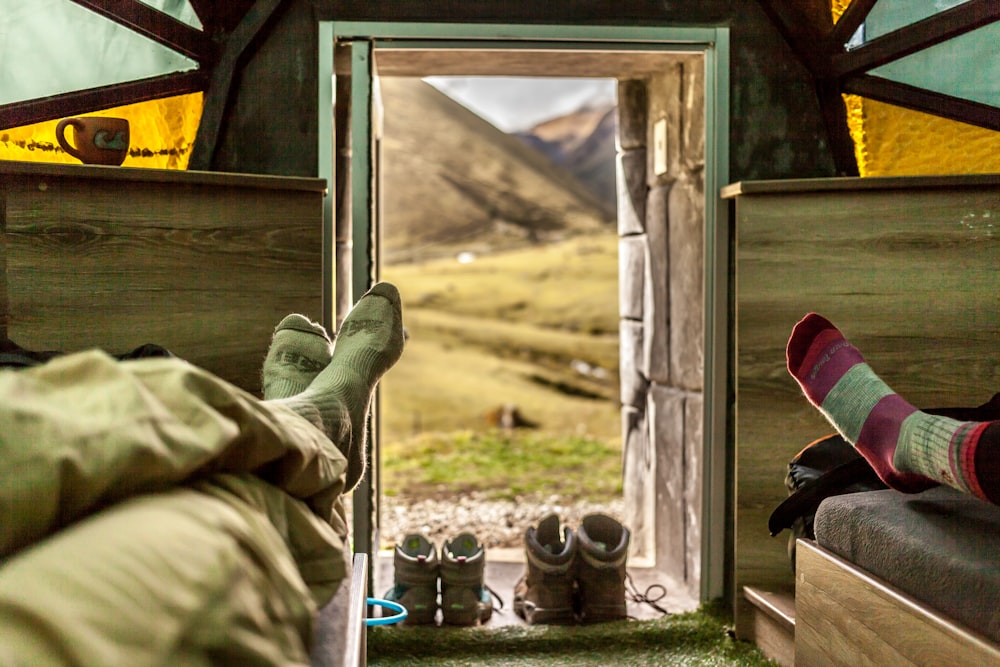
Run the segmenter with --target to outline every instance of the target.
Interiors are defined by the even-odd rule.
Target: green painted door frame
[[[381,42],[391,40],[392,48],[530,48],[623,51],[635,50],[703,53],[705,64],[706,161],[705,182],[705,287],[704,450],[703,462],[701,600],[722,597],[725,578],[727,467],[729,456],[727,425],[728,299],[729,229],[728,208],[718,196],[720,188],[728,183],[729,149],[729,29],[724,27],[650,27],[496,24],[402,23],[321,21],[319,25],[319,176],[334,184],[333,87],[335,42],[352,42],[351,169],[352,224],[354,236],[351,294],[355,302],[376,279],[374,261],[378,249],[369,246],[377,236],[376,155],[374,151],[372,116],[375,92],[373,63]],[[333,303],[334,202],[327,196],[324,218],[324,256],[330,262],[324,270],[324,322],[334,322]],[[366,489],[361,498],[355,493],[355,551],[372,550],[372,490]],[[377,466],[377,441],[369,450]]]

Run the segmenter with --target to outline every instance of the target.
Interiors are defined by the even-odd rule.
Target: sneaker
[[[629,530],[613,518],[602,514],[592,514],[584,517],[577,533],[579,557],[577,576],[580,599],[580,618],[582,623],[594,623],[627,618],[625,595],[626,562],[630,536]]]
[[[441,605],[444,623],[452,625],[471,626],[487,622],[491,618],[493,610],[493,600],[490,590],[484,585],[485,551],[475,536],[470,533],[463,533],[452,540],[444,543],[442,550],[441,579]]]
[[[407,611],[406,624],[435,624],[438,593],[437,588],[440,566],[436,547],[421,534],[407,534],[400,544],[396,544],[394,552],[394,586],[385,594],[384,599],[400,603]]]
[[[571,624],[575,621],[574,598],[577,540],[572,530],[565,526],[560,534],[560,521],[558,515],[550,514],[540,521],[537,528],[529,527],[525,533],[526,571],[514,588],[514,611],[529,624]]]

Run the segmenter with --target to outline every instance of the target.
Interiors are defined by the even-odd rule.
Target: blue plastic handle
[[[408,612],[402,605],[392,601],[382,599],[367,597],[367,605],[379,606],[390,610],[396,612],[394,616],[375,618],[369,618],[365,620],[365,625],[369,626],[388,625],[398,623],[404,620],[407,616]]]

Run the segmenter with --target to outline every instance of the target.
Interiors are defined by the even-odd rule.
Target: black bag
[[[788,463],[785,484],[790,496],[772,512],[768,522],[768,528],[772,537],[777,535],[786,528],[791,530],[787,548],[789,558],[794,569],[796,540],[800,538],[815,539],[813,523],[815,513],[820,503],[827,497],[857,492],[879,490],[888,488],[879,478],[869,463],[840,434],[832,434],[819,439],[806,446]]]
[[[788,553],[793,569],[795,564],[795,543],[798,538],[815,539],[813,524],[815,512],[825,498],[843,494],[884,489],[888,488],[879,478],[868,462],[839,433],[823,437],[809,444],[788,463],[785,485],[790,495],[769,516],[768,528],[772,537],[787,529],[791,530],[788,545]],[[928,408],[925,412],[965,421],[990,421],[1000,419],[1000,393],[996,393],[987,403],[975,408]]]

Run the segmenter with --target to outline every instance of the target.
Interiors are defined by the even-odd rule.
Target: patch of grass
[[[614,665],[620,667],[694,666],[701,667],[772,667],[776,664],[766,659],[755,646],[731,638],[728,618],[721,604],[709,604],[694,612],[668,616],[661,619],[572,627],[546,626],[515,626],[468,628],[385,626],[371,628],[368,637],[368,660],[370,665],[385,667],[462,667],[488,665],[502,667],[577,667]]]
[[[612,442],[620,439],[620,417],[618,411],[617,376],[599,382],[576,376],[567,362],[564,367],[554,368],[527,360],[497,358],[490,350],[481,347],[430,340],[424,332],[418,330],[412,334],[401,359],[381,382],[383,442],[392,443],[428,432],[485,431],[491,426],[486,417],[487,413],[505,403],[517,404],[525,417],[545,431],[592,435]],[[559,391],[553,388],[556,380],[576,384],[594,394],[603,394],[606,398],[599,401]],[[535,375],[544,375],[550,382],[538,382]]]
[[[618,358],[617,237],[613,230],[551,244],[481,256],[466,265],[451,259],[387,267],[382,277],[398,286],[403,300],[403,317],[409,336],[402,358],[381,382],[382,461],[385,493],[403,492],[414,500],[442,489],[465,492],[479,490],[509,498],[524,493],[560,493],[587,488],[589,497],[620,491],[620,431]],[[492,434],[487,414],[505,404],[515,404],[526,419],[539,425],[538,431],[505,439]]]
[[[476,490],[493,499],[513,499],[526,493],[557,494],[570,500],[584,497],[592,502],[610,499],[621,494],[620,447],[592,437],[531,431],[506,432],[492,430],[481,433],[465,431],[442,434],[425,434],[408,440],[385,445],[382,471],[387,494],[400,494],[416,498]]]

